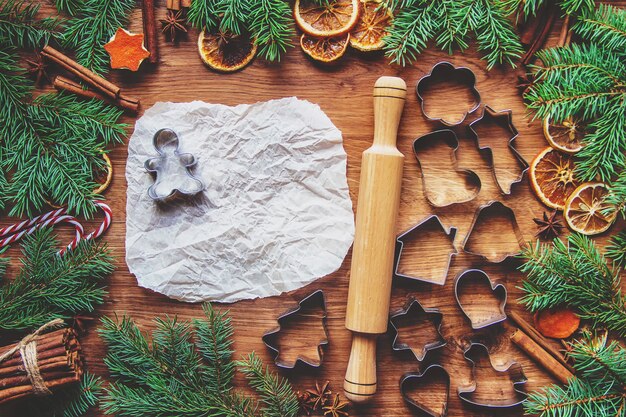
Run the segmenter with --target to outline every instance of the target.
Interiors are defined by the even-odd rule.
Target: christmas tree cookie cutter
[[[430,73],[422,77],[418,82],[416,86],[416,92],[421,108],[422,112],[426,118],[432,121],[438,121],[447,126],[455,126],[460,124],[466,119],[467,115],[473,112],[480,106],[481,98],[476,86],[476,77],[472,70],[466,67],[456,67],[448,61],[443,61],[438,63],[431,69]],[[459,119],[451,119],[446,115],[435,114],[429,113],[426,109],[426,99],[431,93],[428,91],[434,88],[443,81],[448,81],[451,80],[456,80],[467,89],[472,97],[473,101],[471,105],[463,114]]]
[[[450,377],[447,371],[439,364],[432,364],[426,368],[423,372],[415,372],[405,373],[400,380],[400,388],[401,394],[405,402],[415,411],[417,415],[424,417],[447,417],[450,392]],[[410,396],[409,392],[411,385],[418,386],[423,385],[432,380],[438,380],[443,381],[445,387],[445,399],[441,404],[441,410],[437,411],[430,407],[426,401],[418,400]],[[427,392],[431,394],[431,389]]]
[[[520,363],[510,360],[507,364],[500,366],[495,366],[492,361],[487,346],[481,343],[472,342],[464,352],[464,356],[471,366],[472,382],[467,386],[458,387],[458,395],[461,400],[469,404],[481,407],[498,409],[514,407],[520,405],[527,399],[528,395],[524,389],[527,379]],[[483,395],[477,395],[477,390],[480,383],[488,379],[478,376],[479,369],[484,369],[488,367],[493,372],[503,377],[507,376],[512,388],[509,396],[485,398]],[[490,393],[499,392],[503,392],[502,385],[499,383],[497,389],[490,389]]]
[[[522,181],[525,172],[529,169],[529,165],[517,150],[515,146],[515,141],[519,134],[513,123],[511,110],[496,111],[489,106],[485,106],[481,115],[476,120],[469,124],[468,130],[475,141],[479,151],[487,160],[495,182],[502,194],[507,195],[511,194],[513,185]],[[488,125],[495,124],[508,133],[507,144],[507,148],[515,161],[519,172],[518,176],[505,183],[504,179],[501,179],[498,174],[498,166],[504,164],[501,158],[494,155],[494,151],[493,147],[481,144],[481,136],[479,132],[481,125]]]
[[[162,202],[166,202],[171,201],[180,197],[191,197],[204,190],[204,185],[201,180],[195,177],[191,172],[192,167],[196,166],[196,159],[191,153],[180,153],[180,141],[178,136],[173,130],[165,128],[157,131],[153,138],[153,145],[159,156],[147,160],[144,165],[146,170],[151,173],[156,177],[155,182],[148,189],[148,194],[153,201]]]
[[[459,252],[454,245],[454,241],[457,230],[455,227],[451,227],[447,230],[437,215],[431,215],[410,229],[398,236],[396,240],[395,259],[395,264],[394,273],[396,277],[427,282],[439,285],[444,285],[453,259]],[[440,277],[413,276],[400,272],[401,266],[401,260],[406,243],[414,236],[419,236],[423,231],[434,227],[450,242],[452,249],[448,254],[446,264]]]
[[[467,253],[479,256],[491,263],[499,263],[510,257],[518,254],[522,248],[526,246],[523,234],[517,222],[515,213],[510,207],[499,201],[491,201],[478,207],[471,225],[467,234],[462,244],[462,250]],[[517,250],[510,249],[501,253],[493,250],[489,252],[482,248],[474,246],[479,241],[483,244],[486,240],[483,238],[473,236],[486,219],[492,220],[498,214],[506,218],[516,239]]]
[[[459,142],[455,132],[449,129],[441,129],[421,136],[413,141],[413,148],[420,171],[425,196],[430,205],[440,208],[473,200],[479,194],[481,187],[481,181],[478,175],[473,171],[466,169],[459,168],[456,153],[459,147]],[[450,148],[449,154],[452,166],[452,171],[436,168],[440,171],[437,176],[433,173],[427,174],[426,171],[433,171],[433,169],[427,168],[423,161],[428,158],[420,157],[420,154],[424,155],[433,146],[441,146],[441,144]],[[433,176],[438,178],[437,186],[430,187],[429,185],[432,180],[426,178]],[[453,172],[457,178],[442,179],[442,175],[446,175],[447,172]],[[450,196],[458,196],[454,199],[450,199]],[[463,182],[462,186],[457,185],[459,182]],[[449,184],[455,184],[450,187]]]
[[[499,323],[507,319],[505,309],[508,297],[506,287],[501,283],[491,279],[487,273],[479,269],[468,269],[459,274],[455,281],[455,296],[457,303],[464,314],[470,321],[472,329],[477,330]],[[480,293],[476,293],[476,288],[471,288],[474,283],[479,283],[486,284],[489,288],[479,289]],[[485,295],[497,301],[497,306],[490,305],[485,299]]]
[[[329,344],[328,332],[326,323],[327,319],[327,314],[325,298],[323,290],[317,290],[299,301],[297,306],[286,311],[277,317],[278,326],[264,333],[262,339],[267,348],[271,351],[276,365],[281,368],[286,369],[293,369],[300,362],[306,365],[316,368],[321,367],[324,356],[324,347]],[[321,319],[324,337],[317,341],[317,358],[313,358],[306,355],[298,354],[295,360],[290,361],[281,358],[281,353],[278,338],[282,326],[284,326],[286,321],[302,312],[314,308],[318,308],[322,311]]]
[[[390,323],[392,331],[394,335],[392,345],[393,351],[404,351],[409,350],[419,362],[423,361],[429,351],[438,349],[446,345],[446,341],[441,332],[441,326],[443,315],[438,308],[423,308],[417,299],[410,297],[402,310],[390,316]],[[426,341],[421,348],[414,347],[406,343],[400,341],[401,331],[403,322],[409,322],[420,324],[424,323],[435,328],[437,337],[433,340]]]

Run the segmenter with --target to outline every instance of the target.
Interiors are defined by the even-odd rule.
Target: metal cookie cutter
[[[505,215],[509,220],[518,245],[520,249],[526,246],[522,232],[518,225],[514,211],[503,203],[498,201],[491,201],[486,204],[479,207],[477,210],[467,235],[462,245],[463,251],[472,254],[480,256],[492,263],[498,263],[504,261],[509,257],[518,254],[519,250],[507,252],[502,254],[492,253],[486,253],[472,247],[472,237],[478,225],[486,219],[493,219],[493,213],[499,212]]]
[[[496,111],[485,105],[482,115],[473,122],[469,124],[469,130],[474,138],[480,153],[486,157],[490,166],[494,179],[502,194],[509,195],[513,185],[522,181],[524,173],[529,169],[529,165],[520,154],[515,147],[515,141],[519,134],[513,123],[511,110]],[[503,184],[498,177],[493,151],[491,147],[481,145],[480,137],[477,131],[481,124],[494,123],[506,129],[510,135],[508,139],[508,148],[517,162],[520,170],[518,177],[514,179],[507,184]]]
[[[455,284],[455,297],[458,304],[464,314],[471,322],[471,327],[475,330],[481,329],[506,320],[507,316],[505,310],[507,299],[507,291],[505,286],[501,283],[491,280],[487,273],[478,269],[468,269],[457,276]],[[496,298],[499,303],[498,309],[494,311],[492,307],[486,305],[483,294],[469,293],[467,287],[468,283],[477,281],[487,282],[491,290],[491,296]],[[469,300],[464,296],[467,291]]]
[[[394,351],[399,351],[410,350],[417,360],[421,362],[429,351],[437,349],[446,345],[446,341],[441,333],[441,324],[443,316],[439,309],[433,308],[423,308],[421,304],[414,298],[409,298],[405,306],[401,311],[391,315],[390,320],[391,327],[394,334],[392,346]],[[400,322],[407,319],[411,319],[411,321],[420,324],[424,322],[429,322],[436,330],[438,339],[426,342],[421,349],[414,348],[407,344],[399,341],[400,331],[401,327]]]
[[[425,197],[431,205],[435,207],[445,207],[454,204],[463,203],[472,200],[479,194],[481,187],[481,182],[479,177],[474,171],[459,168],[456,153],[459,146],[459,142],[455,132],[449,129],[441,129],[424,135],[416,139],[413,143],[413,148],[421,174]],[[450,191],[440,182],[436,188],[439,192],[435,195],[429,185],[420,158],[420,154],[431,142],[442,143],[450,148],[450,157],[454,168],[454,172],[464,179],[465,184],[473,185],[473,189],[468,191],[466,196],[461,197],[456,200],[447,201],[437,196],[443,196],[444,199],[450,195],[459,196],[463,195],[456,190]]]
[[[179,153],[180,142],[177,134],[172,129],[161,129],[155,133],[153,140],[153,145],[159,156],[147,160],[144,165],[146,170],[156,176],[155,183],[148,188],[148,194],[153,200],[161,202],[169,201],[179,197],[190,197],[198,193],[204,189],[204,184],[189,171],[196,163],[195,157],[189,153]]]
[[[480,94],[476,88],[476,78],[474,73],[467,67],[456,67],[448,61],[443,61],[438,63],[431,69],[430,73],[421,78],[418,82],[416,88],[417,97],[420,102],[421,109],[426,118],[433,121],[439,121],[448,126],[454,126],[463,122],[469,113],[471,113],[479,107],[481,102]],[[474,101],[472,105],[464,114],[460,120],[448,120],[443,116],[432,115],[427,113],[425,106],[425,97],[427,94],[427,90],[443,80],[460,80],[466,87],[470,88]]]
[[[477,406],[491,408],[507,408],[516,406],[521,404],[527,399],[528,395],[524,389],[524,385],[527,381],[521,365],[515,361],[511,361],[503,367],[497,367],[493,365],[487,348],[484,344],[478,343],[471,343],[469,347],[464,353],[466,360],[471,363],[472,371],[472,385],[458,388],[458,394],[459,398],[467,403]],[[510,397],[498,398],[486,398],[476,395],[477,385],[477,368],[486,366],[481,363],[486,361],[488,366],[499,374],[508,376],[508,381],[512,386],[513,392]],[[503,392],[502,383],[496,380],[494,388],[488,391],[491,393]]]
[[[293,369],[299,361],[306,365],[317,368],[321,366],[323,361],[324,353],[323,347],[329,344],[327,327],[326,324],[327,314],[324,293],[322,290],[317,290],[304,298],[300,301],[297,306],[284,312],[277,318],[278,326],[275,328],[264,333],[262,339],[264,343],[273,353],[275,364],[279,367],[286,369]],[[299,355],[292,363],[280,360],[280,350],[277,344],[277,336],[281,330],[281,324],[290,317],[299,314],[301,310],[306,310],[312,307],[319,307],[322,311],[322,325],[324,332],[324,337],[318,341],[317,350],[319,358],[311,358]]]
[[[447,231],[437,215],[430,216],[397,237],[396,241],[395,258],[395,266],[394,270],[395,276],[415,280],[432,283],[444,286],[453,257],[459,253],[454,246],[454,241],[457,230],[455,227],[451,227]],[[420,277],[408,275],[399,272],[400,266],[400,262],[403,252],[405,241],[414,235],[420,236],[420,232],[433,226],[437,228],[450,242],[453,248],[448,255],[447,263],[441,277]]]
[[[415,410],[418,415],[425,417],[444,417],[447,415],[450,390],[450,377],[447,371],[440,365],[434,364],[429,366],[421,373],[417,373],[413,372],[404,374],[400,380],[400,391],[405,402]],[[411,384],[418,385],[424,380],[430,379],[435,379],[443,381],[446,386],[445,401],[441,403],[441,407],[440,411],[433,410],[428,405],[409,396],[407,392]]]

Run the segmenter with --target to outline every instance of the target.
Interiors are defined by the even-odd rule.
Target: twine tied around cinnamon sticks
[[[10,349],[0,355],[0,364],[12,356],[19,351],[26,373],[32,385],[32,390],[35,395],[49,395],[52,393],[46,385],[44,380],[41,375],[38,364],[37,351],[37,336],[46,331],[54,329],[63,325],[64,321],[61,319],[54,319],[38,328],[35,332],[26,336],[18,343]]]

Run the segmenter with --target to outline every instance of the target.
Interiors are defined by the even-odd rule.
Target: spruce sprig
[[[413,62],[430,41],[434,40],[438,46],[450,53],[455,49],[465,50],[471,37],[476,39],[479,50],[483,52],[483,58],[487,61],[489,69],[501,64],[508,64],[515,67],[515,60],[520,57],[523,51],[519,38],[507,16],[506,10],[495,0],[468,0],[432,2],[423,0],[394,0],[387,3],[398,13],[385,40],[386,56],[390,57],[392,63],[407,65]]]
[[[618,233],[610,237],[609,245],[606,248],[606,256],[613,260],[616,264],[622,267],[626,266],[626,230],[623,230]]]
[[[609,49],[622,56],[626,56],[626,10],[610,5],[600,3],[597,8],[590,8],[578,18],[578,20],[572,28],[574,32],[587,41],[600,45],[604,48]]]
[[[288,382],[269,372],[254,355],[236,363],[231,360],[233,328],[226,313],[217,313],[208,303],[204,308],[205,317],[189,323],[173,318],[156,319],[151,342],[129,317],[119,319],[103,318],[99,332],[109,350],[104,360],[114,380],[106,389],[102,404],[106,413],[132,417],[146,416],[163,417],[172,415],[189,417],[202,416],[237,416],[242,417],[267,416],[296,417],[298,409],[298,401]],[[253,398],[237,392],[233,389],[232,380],[237,365],[249,379],[250,385],[261,397],[261,410]]]
[[[543,245],[539,243],[524,250],[521,256],[526,261],[519,269],[528,275],[520,287],[525,294],[519,299],[532,312],[562,305],[567,305],[576,309],[582,318],[590,320],[595,326],[604,326],[622,336],[626,335],[626,298],[622,293],[619,269],[609,263],[596,247],[594,241],[580,234],[571,234],[566,243],[556,238],[553,243]]]
[[[24,1],[8,0],[0,0],[0,44],[7,45],[11,45],[18,48],[35,48],[39,47],[53,39],[57,39],[60,35],[59,28],[59,20],[55,18],[51,18],[37,19],[37,14],[41,5],[28,3]]]
[[[547,0],[500,0],[499,3],[504,8],[511,14],[515,14],[518,18],[520,17],[527,18],[532,16],[536,16],[540,9],[547,4]],[[594,0],[559,0],[556,2],[566,15],[578,15],[592,11],[595,5]]]
[[[61,256],[57,254],[58,244],[50,229],[42,229],[25,238],[22,247],[21,269],[15,279],[4,283],[0,288],[0,330],[29,330],[57,318],[67,319],[80,312],[90,312],[103,302],[106,291],[102,281],[113,271],[112,260],[105,246],[91,241],[83,241],[74,249]]]
[[[64,389],[56,391],[53,396],[43,397],[37,401],[30,401],[25,404],[29,416],[34,417],[82,417],[87,411],[98,403],[100,394],[102,390],[101,379],[93,374],[87,372],[82,375],[80,383]]]
[[[621,417],[626,415],[626,356],[626,350],[616,341],[609,342],[606,335],[595,338],[585,334],[582,339],[569,343],[569,356],[574,359],[574,366],[577,372],[577,376],[570,379],[565,387],[554,385],[541,389],[530,394],[524,405],[526,413],[543,417],[587,416],[606,417],[612,416]]]
[[[292,23],[291,10],[288,3],[284,0],[218,0],[214,1],[202,1],[192,2],[188,12],[187,19],[192,26],[199,30],[220,31],[237,34],[250,33],[259,47],[259,54],[269,61],[279,61],[282,55],[291,44],[290,40],[295,33]]]
[[[79,2],[67,1],[63,5],[67,10],[74,17],[65,22],[65,30],[62,36],[62,43],[64,47],[75,51],[75,59],[81,64],[95,72],[101,74],[108,72],[109,66],[109,59],[103,47],[119,27],[125,27],[128,22],[128,15],[136,4],[135,0],[84,0]]]

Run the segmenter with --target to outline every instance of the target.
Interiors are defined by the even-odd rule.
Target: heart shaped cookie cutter
[[[447,371],[441,365],[433,364],[426,368],[422,373],[416,372],[405,373],[400,380],[400,388],[401,394],[404,400],[419,416],[428,417],[445,417],[448,412],[448,407],[450,391],[450,377]],[[441,405],[440,413],[433,409],[423,402],[417,401],[408,394],[409,385],[414,382],[417,383],[430,378],[436,378],[443,380],[446,385],[445,401]]]

